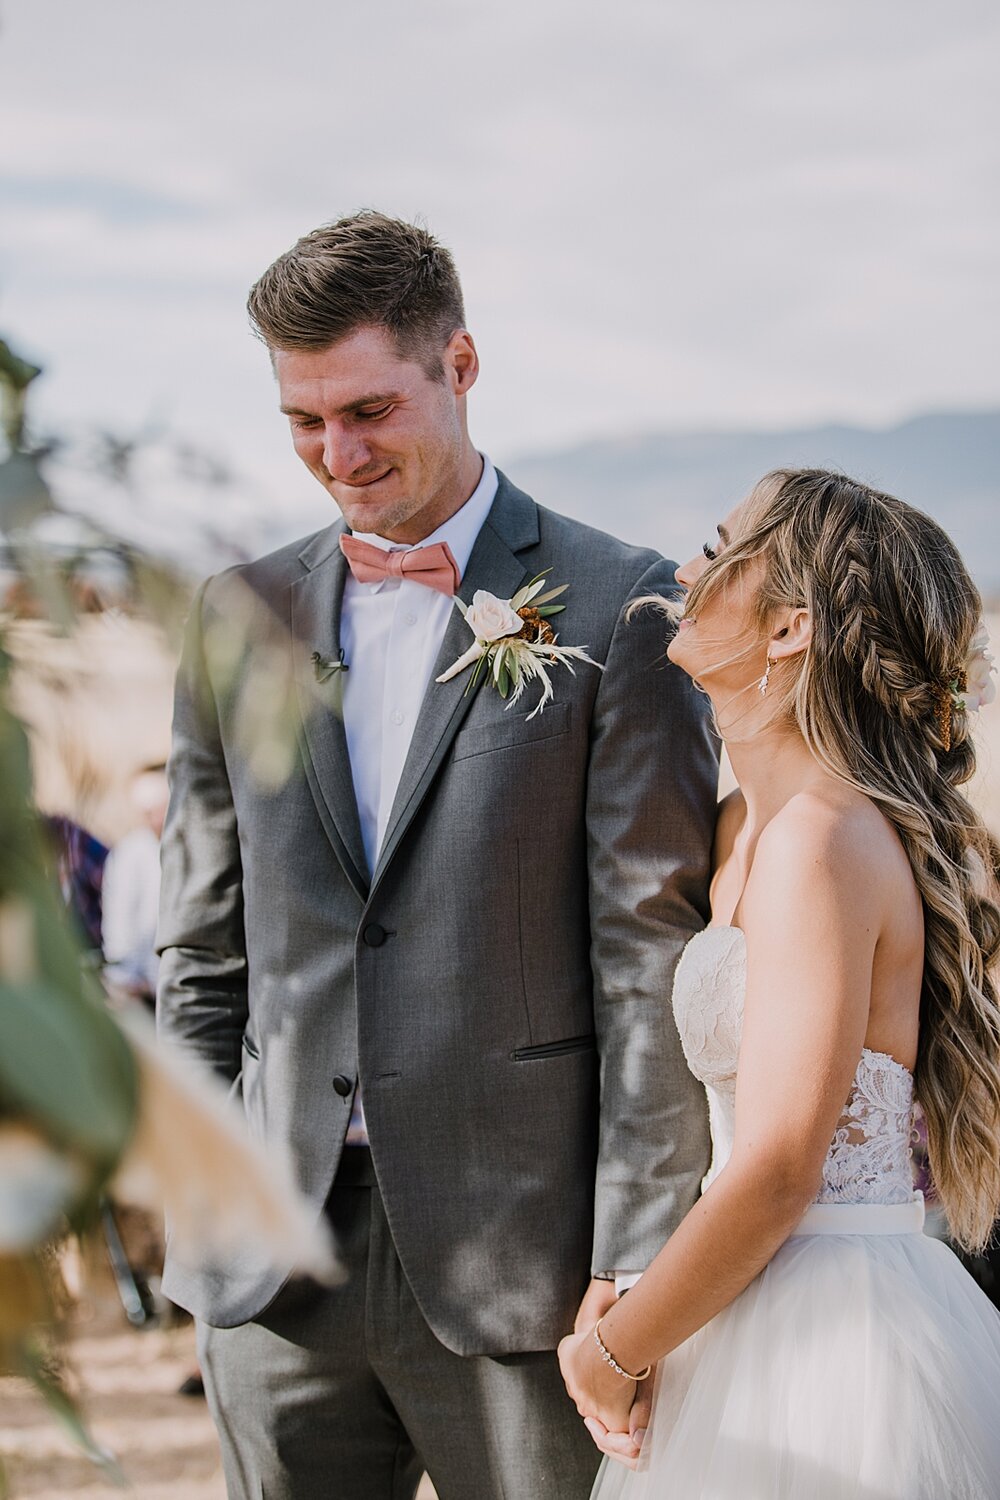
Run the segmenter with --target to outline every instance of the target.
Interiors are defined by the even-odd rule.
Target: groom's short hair
[[[270,350],[323,350],[364,326],[382,328],[392,335],[402,356],[418,360],[433,379],[442,377],[442,352],[454,332],[465,324],[461,287],[453,258],[424,228],[368,209],[313,230],[277,259],[253,286],[247,302],[252,327]]]

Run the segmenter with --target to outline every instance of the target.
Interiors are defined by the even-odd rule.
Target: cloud
[[[846,0],[824,9],[790,0],[715,0],[703,6],[516,0],[492,7],[463,0],[385,0],[376,8],[306,0],[281,12],[269,0],[143,7],[126,0],[69,8],[60,0],[8,0],[0,40],[0,200],[7,204],[0,260],[0,320],[52,369],[42,401],[47,420],[141,420],[155,404],[169,403],[175,423],[276,487],[299,496],[263,357],[246,335],[242,305],[249,281],[305,228],[365,203],[427,220],[458,256],[485,368],[474,402],[476,435],[498,458],[583,437],[664,426],[784,425],[830,418],[885,422],[931,406],[985,405],[998,397],[990,328],[996,314],[998,101],[994,85],[1000,26],[993,4],[956,0],[947,9],[911,0]]]

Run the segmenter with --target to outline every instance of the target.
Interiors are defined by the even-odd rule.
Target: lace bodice
[[[734,1136],[736,1079],[746,975],[746,948],[742,929],[731,927],[709,927],[689,941],[676,972],[673,994],[674,1012],[688,1065],[705,1086],[709,1102],[713,1155],[706,1187],[730,1158]],[[851,1090],[825,1161],[818,1202],[894,1204],[909,1201],[913,1191],[910,1152],[914,1082],[908,1069],[886,1054],[864,1048]]]

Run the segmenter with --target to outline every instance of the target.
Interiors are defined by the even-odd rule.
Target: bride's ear
[[[804,608],[785,610],[776,622],[768,647],[769,656],[775,659],[791,657],[803,653],[811,643],[812,629],[811,614]]]

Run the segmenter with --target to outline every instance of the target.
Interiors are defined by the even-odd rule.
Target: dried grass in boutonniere
[[[475,663],[466,691],[470,692],[485,670],[489,672],[502,698],[509,699],[508,708],[514,707],[528,682],[536,679],[542,683],[542,697],[528,718],[534,718],[555,695],[547,667],[560,664],[574,672],[573,661],[583,661],[603,671],[603,665],[592,660],[584,647],[560,646],[548,619],[566,607],[552,602],[570,587],[565,584],[543,593],[546,570],[528,582],[511,599],[504,601],[486,590],[477,590],[469,606],[456,596],[454,602],[474,634],[474,644],[435,680],[442,684]]]

